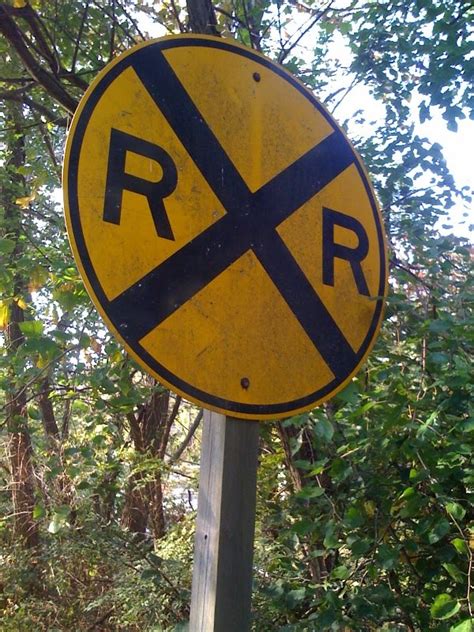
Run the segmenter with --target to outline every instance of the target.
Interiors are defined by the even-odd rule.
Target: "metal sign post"
[[[190,632],[245,632],[250,630],[250,617],[253,550],[256,498],[256,484],[259,426],[257,422],[237,420],[217,413],[205,411],[202,441],[200,477],[196,532],[191,607]]]

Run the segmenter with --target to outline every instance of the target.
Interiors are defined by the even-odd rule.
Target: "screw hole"
[[[260,82],[261,78],[260,74],[256,72],[254,73],[253,74],[253,78],[256,82]]]
[[[241,383],[241,387],[246,390],[249,388],[250,384],[250,382],[248,378],[247,377],[243,377],[240,382]]]

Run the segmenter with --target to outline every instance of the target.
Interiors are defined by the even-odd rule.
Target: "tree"
[[[22,347],[25,340],[22,328],[25,324],[24,309],[25,304],[24,297],[27,291],[26,279],[20,270],[14,270],[8,288],[10,296],[10,302],[8,314],[5,320],[5,337],[7,356],[9,363],[6,376],[6,421],[11,477],[11,487],[15,537],[22,541],[29,547],[35,547],[38,539],[38,528],[33,518],[35,484],[32,457],[32,449],[26,413],[26,392],[23,384],[19,384],[16,374],[15,357]],[[25,144],[22,126],[23,118],[20,106],[13,103],[9,104],[8,120],[11,124],[12,129],[8,139],[5,175],[3,179],[1,195],[8,235],[3,241],[4,251],[10,254],[11,262],[22,257],[23,249],[21,226],[15,206],[15,201],[23,192],[24,179],[20,172],[25,160]]]
[[[261,440],[254,610],[254,630],[470,630],[472,547],[469,525],[472,518],[471,411],[472,379],[472,253],[466,241],[438,231],[438,223],[450,210],[470,203],[469,189],[458,189],[444,161],[441,147],[420,135],[413,116],[423,120],[440,111],[450,130],[473,111],[472,6],[461,0],[310,1],[306,3],[191,0],[150,5],[122,0],[49,2],[16,0],[0,4],[2,153],[0,243],[2,256],[0,317],[5,345],[0,370],[4,417],[0,438],[9,455],[2,460],[0,502],[5,518],[0,524],[2,629],[150,629],[155,624],[169,630],[187,619],[198,450],[196,432],[202,414],[146,377],[110,337],[91,306],[70,255],[57,196],[65,131],[82,94],[98,71],[120,52],[148,37],[141,24],[158,25],[170,33],[190,31],[235,38],[284,64],[337,111],[363,82],[383,112],[377,121],[362,107],[344,122],[371,174],[382,207],[391,248],[391,291],[383,333],[365,368],[338,397],[309,413],[264,426]],[[348,66],[330,61],[334,42],[343,40],[350,51]]]

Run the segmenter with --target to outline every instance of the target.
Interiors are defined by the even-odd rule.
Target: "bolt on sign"
[[[332,117],[306,88],[281,67],[257,53],[231,41],[206,36],[187,35],[167,37],[136,46],[113,61],[96,78],[82,100],[73,121],[67,143],[64,172],[66,218],[72,248],[89,293],[108,326],[135,359],[157,379],[196,403],[231,416],[253,419],[281,418],[313,407],[341,390],[362,365],[380,329],[386,285],[386,250],[380,213],[362,161]]]

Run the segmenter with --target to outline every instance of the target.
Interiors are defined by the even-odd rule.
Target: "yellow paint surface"
[[[221,204],[186,152],[133,70],[128,67],[105,91],[92,115],[84,137],[78,173],[78,195],[81,201],[81,216],[85,239],[94,268],[108,298],[113,299],[226,213]],[[102,221],[109,148],[110,131],[112,127],[160,146],[172,156],[178,172],[178,183],[174,192],[164,200],[167,214],[175,236],[175,242],[157,236],[146,197],[130,191],[123,192],[120,226]],[[157,162],[127,151],[126,172],[150,181],[161,181],[162,171]]]
[[[256,190],[320,142],[333,131],[332,127],[302,94],[293,89],[284,80],[269,69],[250,59],[221,50],[191,47],[168,50],[165,54],[181,82],[237,169],[251,190]],[[261,79],[257,82],[254,78],[255,72]]]
[[[355,165],[352,165],[335,179],[318,194],[281,224],[278,231],[291,251],[293,255],[355,352],[358,351],[366,336],[375,310],[380,276],[379,250],[375,223],[369,199]],[[367,234],[369,242],[368,254],[361,264],[363,273],[369,289],[370,297],[359,294],[349,262],[338,258],[334,259],[334,287],[323,284],[322,265],[323,242],[322,233],[322,207],[333,209],[353,217],[361,223]],[[356,234],[352,231],[336,225],[334,232],[334,242],[353,249],[359,244]]]
[[[140,342],[151,355],[157,355],[166,367],[200,389],[222,398],[244,403],[266,402],[281,403],[298,398],[325,386],[334,377],[288,307],[253,253],[248,252]],[[249,379],[249,389],[242,389],[241,378]]]
[[[108,300],[113,300],[227,213],[132,68],[127,66],[107,87],[90,116],[82,141],[77,174],[79,210],[86,247],[95,272]],[[253,253],[250,249],[139,342],[145,353],[127,347],[132,356],[162,382],[205,407],[248,418],[282,417],[310,407],[322,397],[301,406],[289,405],[282,414],[239,413],[238,405],[282,405],[312,395],[333,381],[334,375]],[[213,38],[199,37],[210,42],[209,47],[185,46],[166,48],[163,53],[195,105],[251,191],[255,191],[327,137],[334,129],[303,93],[258,60],[215,47]],[[353,164],[277,227],[277,231],[354,351],[360,350],[373,321],[380,278],[380,248],[370,199],[357,169]],[[165,239],[157,235],[146,197],[129,191],[123,191],[120,225],[103,221],[103,214],[111,128],[126,132],[163,148],[175,163],[178,175],[176,190],[163,201],[175,240]],[[322,212],[323,206],[354,217],[365,228],[371,246],[362,266],[371,297],[359,295],[349,262],[335,258],[334,288],[322,283]],[[154,161],[128,151],[125,166],[126,173],[157,183],[163,176],[161,167]],[[118,336],[88,277],[72,229],[66,187],[66,213],[72,246],[89,292],[112,331]],[[149,367],[145,354],[151,355],[166,371],[204,395],[199,397]],[[355,249],[358,239],[352,231],[335,226],[334,242]],[[85,103],[94,92],[94,85],[81,103],[70,133],[73,138]],[[364,358],[334,391],[340,390],[357,370]],[[65,174],[69,172],[69,148],[66,153]],[[248,380],[248,388],[242,388],[242,379]],[[225,403],[213,404],[213,397]]]

